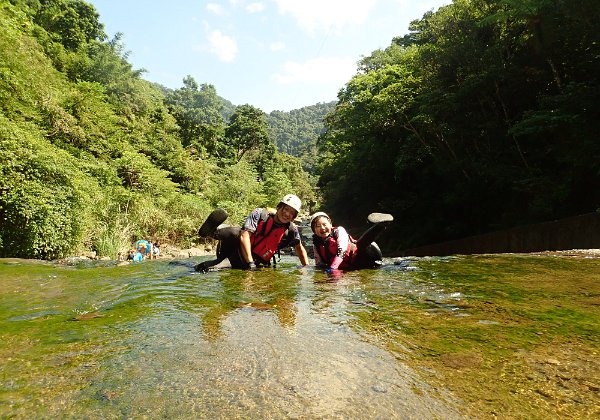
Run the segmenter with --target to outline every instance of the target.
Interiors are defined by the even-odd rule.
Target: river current
[[[468,323],[479,330],[502,329],[510,321],[478,312],[478,295],[459,278],[449,283],[447,267],[466,262],[469,257],[386,260],[383,269],[347,273],[335,278],[310,267],[296,267],[294,258],[284,257],[277,268],[264,268],[256,271],[218,270],[196,274],[192,266],[205,258],[148,261],[127,265],[112,263],[69,264],[8,259],[0,260],[0,417],[5,418],[238,418],[459,418],[490,414],[489,407],[473,406],[445,370],[449,365],[430,363],[431,352],[438,361],[446,354],[457,355],[460,347],[442,350],[428,340],[440,340],[432,335],[437,326],[452,336],[451,325]],[[471,343],[462,343],[473,358],[465,369],[485,368],[488,349],[473,350]],[[598,316],[597,307],[592,306],[591,316]],[[528,347],[517,342],[514,348]]]

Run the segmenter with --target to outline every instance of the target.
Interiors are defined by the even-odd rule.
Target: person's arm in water
[[[337,226],[335,233],[337,245],[337,252],[336,256],[331,260],[330,269],[337,270],[343,261],[344,256],[350,242],[350,238],[346,230],[341,226]]]
[[[258,208],[253,210],[244,223],[240,236],[240,251],[241,255],[245,262],[249,263],[253,262],[252,248],[251,241],[251,236],[256,230],[260,218],[262,213],[263,208]]]
[[[309,262],[307,253],[305,248],[302,243],[303,242],[299,242],[294,248],[295,248],[295,252],[299,259],[300,259],[300,263],[304,266],[308,265]]]
[[[252,263],[253,259],[251,249],[251,242],[250,237],[251,233],[243,229],[240,235],[240,246],[241,254],[244,260],[248,263]]]

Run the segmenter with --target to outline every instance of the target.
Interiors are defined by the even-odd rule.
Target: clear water
[[[451,376],[438,380],[445,373],[423,359],[428,338],[419,334],[419,329],[431,331],[429,320],[437,316],[441,323],[475,319],[477,328],[496,328],[506,323],[503,319],[481,315],[464,304],[472,293],[461,279],[454,287],[442,279],[447,267],[468,261],[462,258],[387,262],[383,269],[346,273],[337,280],[311,268],[296,268],[294,259],[284,259],[278,268],[246,272],[229,270],[194,273],[193,266],[202,259],[175,261],[158,260],[120,266],[110,263],[72,266],[21,260],[0,260],[0,418],[139,418],[239,417],[258,418],[453,418],[468,417],[469,404],[459,388],[452,389]]]

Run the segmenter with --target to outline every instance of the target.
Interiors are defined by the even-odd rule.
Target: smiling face
[[[332,225],[330,219],[325,216],[321,216],[313,221],[312,228],[315,235],[324,239],[328,237],[331,233],[332,229]]]
[[[276,221],[281,224],[286,224],[292,222],[296,218],[297,214],[296,210],[290,206],[286,204],[281,203],[277,208],[276,213]]]

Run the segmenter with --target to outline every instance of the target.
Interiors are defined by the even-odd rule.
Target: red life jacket
[[[286,234],[291,224],[283,225],[279,225],[275,224],[275,216],[265,211],[262,212],[255,232],[250,235],[252,253],[255,258],[266,264],[268,264],[273,255],[276,253],[284,235]]]
[[[337,239],[338,235],[338,231],[337,227],[334,227],[330,236],[324,239],[321,238],[315,235],[313,237],[313,242],[316,246],[316,250],[324,263],[329,266],[332,262],[338,251],[338,244]],[[357,247],[356,245],[356,241],[352,236],[348,234],[349,238],[349,243],[342,257],[343,261],[338,268],[343,270],[350,268],[354,261],[356,254]]]

